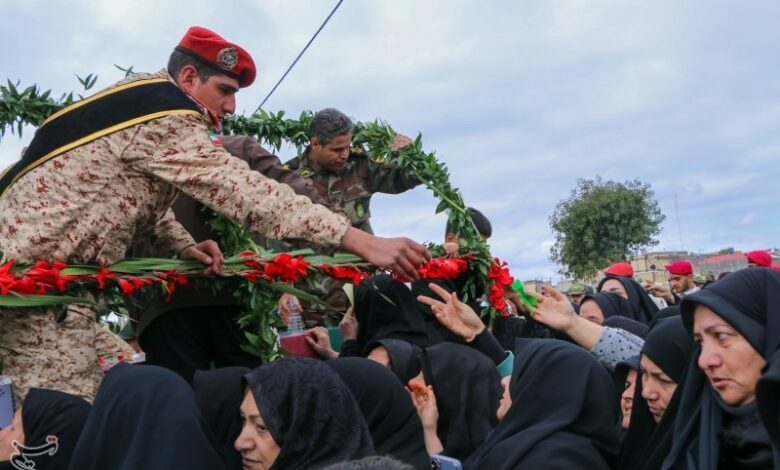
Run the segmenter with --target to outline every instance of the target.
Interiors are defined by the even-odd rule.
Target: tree
[[[635,254],[642,248],[659,244],[653,237],[660,233],[662,223],[665,218],[660,209],[649,184],[634,180],[623,183],[603,180],[599,176],[594,180],[580,179],[568,198],[559,202],[549,222],[556,236],[555,244],[550,248],[551,260],[563,266],[563,274],[583,279],[591,277],[611,263],[627,259],[629,255]]]

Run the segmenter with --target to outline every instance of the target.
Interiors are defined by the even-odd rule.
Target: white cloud
[[[494,2],[400,0],[395,2],[345,2],[268,104],[268,110],[284,109],[294,116],[301,110],[335,106],[362,121],[381,117],[407,134],[423,133],[425,145],[449,165],[454,185],[461,189],[468,203],[483,210],[494,223],[493,251],[510,262],[516,275],[523,278],[555,276],[557,268],[548,261],[551,238],[548,217],[580,178],[638,179],[651,183],[667,217],[658,248],[680,248],[673,200],[676,194],[685,248],[704,249],[776,245],[780,230],[780,211],[773,196],[780,146],[776,125],[780,116],[780,67],[774,59],[780,34],[773,21],[780,12],[780,3],[757,1],[748,8],[733,2],[625,2],[617,0]],[[259,67],[257,83],[238,95],[238,109],[252,112],[331,9],[332,4],[299,0],[242,0],[222,9],[202,0],[159,2],[54,2],[9,0],[3,4],[6,21],[0,39],[15,46],[0,49],[5,76],[61,92],[76,89],[74,74],[99,73],[99,88],[121,77],[111,64],[134,65],[136,71],[155,71],[163,66],[171,49],[190,24],[209,26],[251,50]],[[438,241],[445,217],[432,215],[435,203],[423,188],[400,196],[378,196],[373,205],[373,226],[378,233]],[[33,133],[27,130],[23,141],[7,136],[0,143],[0,165],[10,164]]]

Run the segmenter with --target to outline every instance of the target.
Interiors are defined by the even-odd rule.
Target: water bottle
[[[289,312],[287,325],[288,325],[287,333],[292,335],[303,332],[304,328],[303,320],[301,315],[302,309],[299,300],[293,296],[289,296],[287,304]]]

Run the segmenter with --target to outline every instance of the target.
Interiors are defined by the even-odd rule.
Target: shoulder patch
[[[223,144],[219,137],[216,133],[212,131],[208,131],[207,133],[209,138],[214,145],[217,146],[223,146]]]
[[[361,146],[355,145],[357,146],[352,146],[349,151],[352,154],[362,156],[366,153],[365,152]]]
[[[312,170],[306,167],[304,167],[299,171],[299,175],[305,177],[310,176],[313,174]]]

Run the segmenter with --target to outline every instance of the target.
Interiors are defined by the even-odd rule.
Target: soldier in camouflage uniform
[[[347,216],[352,226],[373,234],[370,222],[370,200],[374,193],[398,194],[418,186],[421,181],[384,157],[370,156],[361,148],[352,146],[352,121],[344,113],[332,108],[326,108],[316,113],[309,127],[310,144],[301,155],[287,162],[286,167],[303,177],[309,185],[317,191],[333,211]],[[337,309],[333,312],[316,305],[304,305],[303,317],[307,326],[337,324],[348,307],[348,302],[341,288],[343,284],[326,277],[314,278],[314,286],[305,288]],[[395,151],[409,144],[411,140],[407,136],[397,135],[391,149]],[[284,295],[280,301],[280,312],[286,317],[288,296]]]
[[[38,260],[107,265],[122,259],[133,239],[143,239],[161,255],[195,259],[208,265],[207,273],[221,271],[223,257],[214,241],[197,242],[175,219],[169,207],[180,190],[254,232],[279,239],[303,239],[316,245],[344,248],[379,266],[388,266],[414,278],[416,266],[430,256],[424,247],[407,239],[381,239],[352,228],[346,219],[294,193],[290,187],[269,179],[232,156],[211,137],[225,114],[235,112],[235,92],[254,81],[254,64],[246,51],[205,29],[193,27],[171,56],[167,69],[154,74],[135,74],[104,91],[53,115],[47,122],[68,123],[54,128],[61,131],[52,137],[88,132],[92,134],[64,142],[52,152],[36,154],[29,150],[52,144],[41,136],[53,129],[42,124],[23,159],[0,177],[0,247],[5,259],[13,258],[19,263],[32,263]],[[0,308],[0,356],[5,362],[5,373],[13,377],[16,402],[21,402],[30,387],[50,388],[93,399],[102,375],[97,362],[97,349],[104,347],[95,326],[95,310],[90,304],[36,309]],[[124,108],[94,108],[118,96],[137,96],[146,89],[157,93],[155,101],[124,99]],[[121,113],[140,112],[118,124],[109,121]],[[87,120],[100,128],[72,125]],[[151,112],[158,103],[171,107]]]

